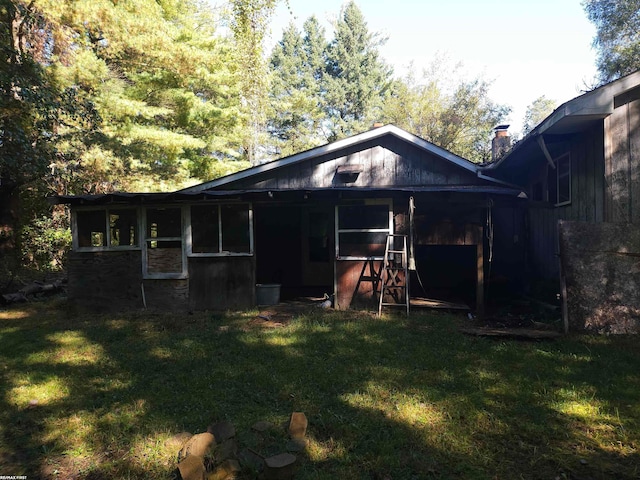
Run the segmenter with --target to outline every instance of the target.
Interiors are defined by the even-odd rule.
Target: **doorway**
[[[321,297],[324,293],[331,294],[334,288],[334,206],[285,205],[254,206],[256,267],[256,283],[276,283],[281,285],[281,299],[288,300],[300,297]]]

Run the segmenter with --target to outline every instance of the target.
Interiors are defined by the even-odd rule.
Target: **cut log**
[[[29,300],[29,296],[35,296],[39,294],[48,295],[62,291],[63,287],[63,281],[57,281],[52,283],[47,283],[35,282],[20,289],[18,292],[14,293],[4,294],[0,297],[3,304],[7,305],[14,303],[25,302]]]
[[[288,480],[292,478],[295,472],[296,462],[296,457],[289,453],[283,453],[264,459],[264,476],[265,480]]]

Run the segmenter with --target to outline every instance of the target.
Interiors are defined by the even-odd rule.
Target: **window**
[[[253,253],[252,240],[252,212],[250,204],[235,204],[233,205],[199,205],[190,207],[190,226],[191,238],[189,254],[193,256],[240,255],[249,255]]]
[[[177,278],[185,275],[182,241],[182,215],[180,207],[169,207],[165,208],[146,208],[145,254],[145,273],[148,278]]]
[[[338,259],[378,259],[384,256],[387,235],[392,233],[392,216],[390,204],[386,203],[342,206],[337,207],[338,227],[337,233]]]
[[[549,195],[548,200],[556,206],[566,205],[571,203],[571,158],[569,153],[566,153],[555,159],[556,169],[549,168],[548,183],[548,189]]]
[[[76,249],[83,249],[92,250],[137,248],[139,244],[138,235],[138,217],[136,209],[99,209],[95,210],[80,210],[75,213],[74,245]]]

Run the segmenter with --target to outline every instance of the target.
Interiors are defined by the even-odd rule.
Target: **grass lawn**
[[[296,479],[635,479],[640,478],[640,350],[638,337],[571,336],[550,342],[509,341],[463,336],[456,329],[466,318],[434,313],[378,319],[366,313],[311,310],[279,328],[264,328],[252,321],[257,312],[182,315],[145,313],[94,315],[76,313],[60,300],[0,311],[0,475],[26,475],[29,480],[38,478],[119,479],[170,478],[178,448],[168,440],[181,432],[202,433],[211,422],[227,420],[235,424],[240,447],[251,446],[266,454],[281,453],[285,435],[259,441],[249,427],[261,419],[281,426],[293,411],[304,411],[309,419],[308,442]],[[253,478],[250,471],[244,471],[241,478]]]

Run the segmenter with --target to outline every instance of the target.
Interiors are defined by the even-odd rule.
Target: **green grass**
[[[236,426],[240,447],[251,446],[268,455],[281,452],[285,434],[277,432],[259,440],[249,427],[259,419],[282,425],[293,410],[307,413],[309,444],[296,479],[417,479],[421,478],[508,479],[628,479],[640,477],[640,351],[637,337],[571,336],[552,342],[501,341],[464,336],[456,330],[465,317],[441,314],[378,319],[366,313],[310,310],[282,328],[260,328],[251,322],[257,312],[181,315],[142,313],[100,316],[76,313],[60,300],[0,312],[0,474],[37,478],[120,479],[169,478],[178,449],[170,438],[183,431],[200,433],[213,421],[229,420]],[[247,470],[242,478],[253,478]]]

